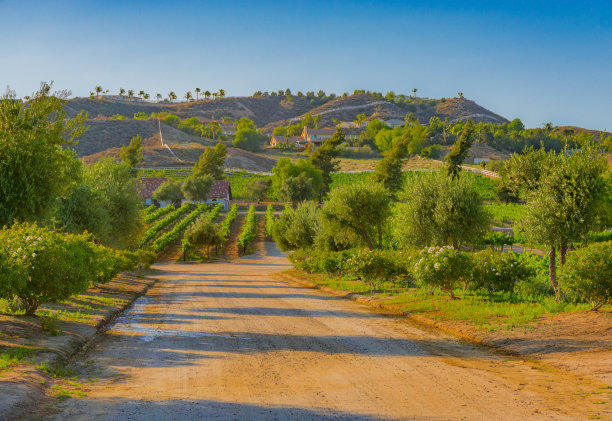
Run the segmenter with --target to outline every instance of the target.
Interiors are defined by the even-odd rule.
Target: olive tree
[[[436,172],[416,177],[408,187],[406,196],[408,200],[407,204],[398,208],[394,221],[397,239],[403,246],[417,246],[421,247],[435,245],[439,246],[450,245],[457,250],[461,244],[470,243],[487,230],[489,223],[489,217],[483,206],[483,201],[480,196],[473,180],[460,174],[454,180],[440,172]]]
[[[25,221],[43,220],[51,216],[57,199],[67,193],[74,185],[75,173],[78,169],[78,162],[73,151],[68,148],[78,136],[86,130],[84,123],[87,115],[82,111],[73,119],[67,118],[64,106],[69,92],[65,91],[51,93],[51,85],[43,82],[39,91],[33,94],[28,103],[23,103],[10,91],[0,97],[0,181],[0,226],[12,224],[14,220]]]
[[[357,183],[339,187],[331,192],[328,200],[321,209],[321,228],[333,239],[335,243],[350,246],[366,245],[369,249],[383,248],[383,235],[388,220],[391,215],[391,204],[388,194],[383,185],[376,183]]]

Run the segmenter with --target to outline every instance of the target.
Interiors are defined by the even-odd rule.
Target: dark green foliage
[[[395,220],[395,235],[401,245],[410,246],[451,245],[456,248],[463,244],[473,242],[489,228],[489,217],[484,209],[482,199],[479,194],[473,178],[463,173],[454,180],[438,172],[415,177],[408,185],[406,195],[408,204],[399,207]]]
[[[207,197],[214,182],[213,176],[206,174],[205,175],[195,176],[190,176],[183,182],[181,186],[181,190],[185,198],[190,201],[206,201]]]
[[[320,230],[320,223],[316,205],[310,201],[299,205],[296,210],[286,205],[285,209],[274,223],[272,229],[272,235],[279,248],[283,251],[312,248],[315,242],[315,238]]]
[[[250,182],[246,187],[244,194],[245,199],[252,202],[259,202],[263,199],[270,184],[272,180],[261,178],[253,178]]]
[[[27,221],[50,219],[57,198],[67,193],[78,176],[79,165],[72,150],[67,148],[86,128],[84,124],[86,115],[80,112],[75,119],[68,119],[64,110],[67,92],[58,92],[51,94],[51,85],[43,83],[40,88],[26,104],[16,99],[12,92],[0,97],[0,226],[12,224],[14,220]]]
[[[591,303],[593,310],[597,310],[608,302],[612,301],[612,241],[607,242],[597,243],[570,253],[566,265],[561,269],[560,286],[563,292],[571,299],[577,301],[585,301]]]
[[[475,137],[474,136],[474,129],[472,121],[468,120],[464,127],[460,137],[454,145],[450,153],[445,157],[446,167],[446,171],[449,176],[454,179],[457,178],[460,171],[460,166],[464,161],[468,154]]]
[[[319,194],[322,195],[328,192],[331,181],[331,173],[338,170],[338,162],[336,158],[340,155],[340,151],[338,148],[345,140],[342,130],[338,128],[332,137],[324,141],[322,145],[311,152],[309,158],[310,163],[316,168],[320,170],[323,178],[323,186]]]
[[[391,204],[386,189],[379,183],[358,183],[337,188],[330,193],[329,199],[321,209],[321,226],[325,236],[333,239],[335,244],[345,247],[353,247],[366,245],[370,250],[376,247],[382,248],[383,235],[387,225],[387,221],[391,214]]]
[[[165,182],[159,186],[157,190],[153,194],[153,199],[160,202],[170,202],[176,206],[180,206],[181,202],[184,198],[184,194],[182,190],[182,182],[178,180],[172,180],[172,179]]]
[[[130,141],[129,146],[121,146],[120,151],[120,155],[121,161],[127,164],[131,168],[135,168],[142,159],[143,157],[143,138],[139,135],[135,135]]]
[[[225,145],[219,142],[215,147],[205,147],[205,151],[201,154],[197,163],[194,165],[193,176],[209,175],[218,180],[223,179],[224,175],[224,161],[227,153],[227,149]]]

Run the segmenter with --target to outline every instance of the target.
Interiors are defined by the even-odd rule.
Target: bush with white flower
[[[491,294],[498,291],[513,292],[516,285],[527,280],[531,277],[535,276],[533,269],[527,265],[520,259],[518,254],[513,252],[505,253],[488,249],[474,254],[473,261],[471,286],[476,289],[481,288],[485,289]]]
[[[443,247],[430,247],[422,249],[416,257],[412,268],[414,279],[421,284],[433,287],[437,287],[448,292],[454,298],[453,288],[458,281],[469,279],[471,270],[471,256],[467,253],[455,249],[451,246],[445,246]]]
[[[9,288],[0,288],[1,298],[12,299],[17,296],[27,314],[32,314],[41,303],[62,300],[87,289],[91,282],[106,282],[119,272],[130,268],[131,262],[126,256],[121,256],[116,251],[94,244],[88,234],[75,235],[55,232],[50,229],[27,223],[15,223],[12,227],[0,229],[0,242],[12,268],[16,268],[17,282],[13,282]]]

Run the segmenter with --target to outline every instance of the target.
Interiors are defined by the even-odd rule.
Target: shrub
[[[298,269],[311,273],[327,273],[331,275],[339,275],[345,271],[345,262],[353,255],[352,251],[331,252],[327,251],[311,250],[297,250],[290,253],[288,256],[293,265]]]
[[[512,252],[507,253],[497,252],[489,249],[474,254],[473,258],[472,277],[472,286],[476,288],[485,288],[491,294],[497,291],[502,291],[513,292],[516,284],[526,280],[534,275],[534,271],[520,260],[517,254]]]
[[[144,112],[140,111],[141,112],[136,112],[134,115],[134,119],[149,119],[149,115]]]
[[[595,311],[612,300],[612,241],[607,242],[597,243],[575,251],[569,254],[566,264],[562,267],[559,282],[561,289],[570,300],[589,302]]]
[[[408,274],[405,266],[396,259],[395,251],[360,249],[344,262],[345,271],[346,270],[364,281],[373,287],[380,282],[386,282],[402,278],[406,278]]]
[[[20,266],[27,276],[25,282],[16,283],[10,288],[2,291],[3,298],[12,299],[14,295],[19,298],[27,314],[32,314],[42,302],[59,301],[87,289],[91,282],[95,280],[103,273],[109,275],[113,271],[112,277],[121,270],[125,262],[112,250],[93,244],[90,236],[85,234],[75,235],[58,233],[34,224],[16,223],[10,229],[6,228],[0,231],[0,244],[3,244],[13,265]]]
[[[461,280],[467,281],[471,273],[471,258],[467,253],[453,249],[450,245],[442,247],[431,247],[422,249],[418,254],[419,259],[414,265],[413,273],[416,280],[422,284],[432,287],[438,287],[449,292],[452,298],[454,298],[453,288],[456,282]]]

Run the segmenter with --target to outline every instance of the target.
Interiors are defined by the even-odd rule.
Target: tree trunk
[[[563,266],[564,266],[566,261],[567,247],[567,242],[563,241],[564,242],[561,242],[559,250],[560,254],[560,265]]]
[[[556,266],[556,248],[553,244],[549,250],[549,277],[551,285],[554,291],[557,302],[559,302],[559,295],[557,279]]]

